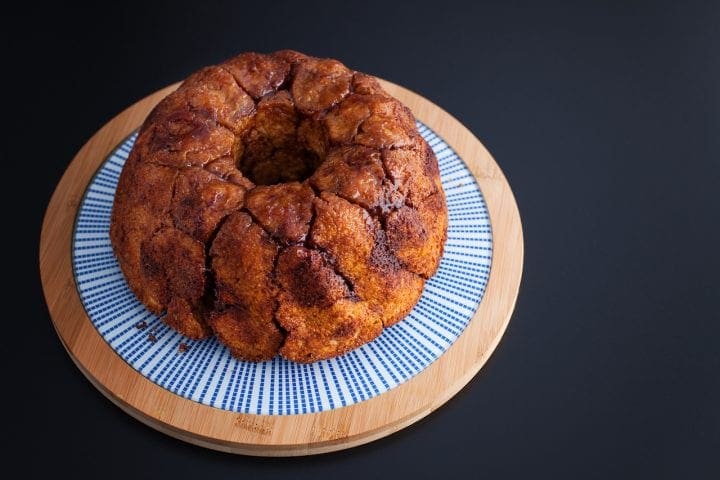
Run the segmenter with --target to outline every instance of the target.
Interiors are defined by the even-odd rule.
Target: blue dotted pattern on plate
[[[375,340],[343,356],[310,364],[299,364],[279,358],[260,363],[245,362],[233,358],[214,337],[199,341],[190,341],[165,325],[159,317],[147,311],[130,290],[114,257],[109,238],[110,216],[116,187],[120,173],[136,138],[134,133],[107,158],[87,188],[75,225],[72,261],[78,290],[89,318],[109,345],[138,372],[162,387],[180,396],[214,407],[235,412],[271,415],[299,414],[325,411],[357,403],[382,394],[418,374],[446,351],[465,329],[479,305],[489,276],[492,256],[492,236],[489,215],[479,186],[461,158],[432,130],[418,122],[419,131],[432,147],[437,156],[449,211],[448,239],[438,272],[427,282],[421,298],[406,319],[387,329]],[[148,325],[143,331],[136,326],[142,321]],[[179,349],[182,342],[189,348],[183,352]],[[157,341],[148,341],[150,331]]]

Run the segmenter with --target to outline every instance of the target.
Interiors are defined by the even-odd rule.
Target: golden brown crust
[[[141,244],[141,270],[149,305],[158,305],[160,309],[168,309],[166,321],[178,331],[191,338],[201,338],[210,334],[203,319],[194,310],[193,305],[199,302],[205,291],[205,253],[203,244],[195,240],[183,232],[172,227],[166,227],[156,232],[146,241]]]
[[[222,65],[235,79],[240,86],[249,94],[256,99],[260,98],[267,94],[276,90],[284,81],[290,69],[290,65],[280,57],[249,52],[230,59]]]
[[[315,202],[316,216],[311,236],[311,244],[329,253],[337,262],[337,268],[353,286],[358,298],[367,301],[374,310],[381,312],[382,321],[386,325],[394,324],[405,316],[418,300],[422,292],[423,282],[418,276],[403,269],[397,259],[388,248],[384,232],[377,221],[371,217],[366,210],[335,195],[324,192]]]
[[[186,102],[193,110],[211,109],[216,117],[218,123],[224,126],[237,135],[242,132],[255,108],[254,100],[239,86],[231,75],[221,67],[207,67],[192,75],[183,83],[177,94],[180,102]]]
[[[272,359],[277,353],[282,343],[284,336],[281,331],[274,323],[263,316],[253,315],[244,308],[235,306],[213,312],[209,318],[209,322],[218,337],[230,350],[232,355],[238,358],[250,361],[260,361]]]
[[[207,164],[204,169],[226,181],[242,187],[247,190],[255,187],[254,183],[247,179],[237,167],[235,159],[228,156],[226,157],[222,157]]]
[[[378,314],[371,310],[367,302],[357,302],[345,299],[332,304],[329,308],[305,307],[297,304],[284,293],[280,293],[280,306],[276,314],[279,323],[288,332],[283,345],[280,350],[281,355],[293,361],[307,363],[340,355],[371,341],[381,333],[383,326]]]
[[[418,145],[420,137],[415,125],[415,121],[409,109],[391,97],[376,94],[370,96],[368,101],[371,112],[370,116],[361,124],[355,140],[359,144],[377,148],[400,148]]]
[[[359,95],[350,95],[345,99],[335,108],[328,112],[324,120],[330,141],[336,144],[352,144],[361,126],[371,115],[371,106],[367,100],[367,97]]]
[[[300,145],[317,156],[319,160],[325,157],[329,144],[328,135],[324,126],[317,118],[309,117],[302,119],[298,127],[297,135],[297,139]]]
[[[296,64],[308,58],[308,56],[302,53],[292,50],[287,49],[283,50],[277,51],[272,54],[275,57],[285,61],[294,66]]]
[[[237,212],[229,216],[220,228],[210,250],[212,269],[215,275],[218,311],[210,315],[209,322],[219,339],[230,348],[234,355],[249,360],[259,360],[272,358],[277,351],[280,341],[275,342],[278,330],[273,321],[273,315],[277,293],[273,277],[275,259],[278,253],[278,248],[268,235],[245,213]],[[263,341],[265,348],[252,347],[258,341]],[[275,345],[275,350],[269,353],[264,350],[269,345]]]
[[[111,223],[111,242],[132,291],[154,313],[166,312],[164,322],[190,338],[201,338],[214,333],[236,357],[252,361],[268,360],[278,354],[300,363],[338,356],[374,339],[384,328],[404,318],[420,297],[425,280],[437,271],[446,238],[447,211],[435,155],[417,131],[411,111],[386,93],[374,77],[350,70],[337,60],[313,58],[287,49],[272,54],[246,53],[194,73],[147,116],[119,181]]]
[[[246,189],[224,180],[203,169],[197,168],[188,168],[179,172],[175,182],[174,192],[170,212],[176,227],[204,244],[208,242],[220,220],[242,206]]]
[[[219,230],[210,250],[213,271],[215,276],[217,298],[223,305],[240,305],[252,315],[265,316],[271,319],[276,294],[273,276],[274,265],[278,250],[277,246],[263,229],[253,222],[250,216],[241,212],[235,212],[228,217]]]
[[[168,210],[172,198],[173,186],[178,172],[170,168],[137,162],[137,153],[133,150],[119,180],[111,219],[110,238],[123,273],[130,287],[144,305],[153,313],[160,314],[166,305],[157,298],[159,294],[153,293],[152,282],[147,279],[144,274],[141,246],[147,240],[160,228],[171,223]]]
[[[442,189],[437,168],[437,161],[432,151],[428,146],[420,150],[414,149],[408,149],[382,150],[382,160],[388,175],[405,199],[405,203],[411,205],[419,202]],[[422,163],[417,159],[422,158]],[[432,165],[434,163],[434,171]]]
[[[218,123],[216,113],[210,109],[194,109],[182,98],[185,94],[185,89],[181,90],[166,97],[167,103],[158,110],[154,117],[154,121],[147,127],[152,129],[148,142],[142,145],[145,151],[143,162],[177,168],[193,166],[200,166],[224,156],[234,156],[236,145],[235,135],[230,130]]]
[[[432,277],[439,264],[442,253],[442,249],[446,239],[447,225],[447,215],[443,214],[445,206],[441,193],[435,193],[419,203],[416,208],[405,206],[390,213],[386,219],[386,229],[389,247],[408,270],[426,278]]]
[[[320,252],[300,246],[287,247],[279,256],[276,271],[276,279],[279,287],[299,305],[307,307],[314,306],[321,309],[329,307],[339,300],[354,297],[346,281],[339,275],[335,271],[330,263]]]
[[[383,182],[385,177],[379,152],[369,148],[360,146],[337,147],[328,154],[325,161],[316,171],[310,180],[314,187],[320,191],[334,193],[351,202],[356,203],[367,209],[373,209],[381,204],[384,198],[384,187]]]
[[[212,331],[207,322],[201,307],[194,305],[187,299],[176,295],[170,301],[167,308],[167,314],[163,319],[167,324],[187,337],[194,339],[199,339],[207,337],[211,335]]]
[[[294,69],[294,78],[291,88],[291,92],[298,109],[304,113],[310,114],[329,109],[349,93],[352,79],[352,72],[335,59],[320,59],[308,58],[298,63]]]
[[[355,72],[353,78],[352,83],[354,92],[363,95],[381,94],[386,95],[378,81],[373,77],[360,72]]]
[[[296,182],[273,185],[260,186],[250,191],[246,200],[246,208],[265,230],[274,238],[284,244],[304,242],[307,235],[312,214],[312,203],[315,195],[308,185]]]

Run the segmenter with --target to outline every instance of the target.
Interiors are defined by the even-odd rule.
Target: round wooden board
[[[45,298],[58,335],[75,364],[103,394],[135,418],[169,435],[204,447],[241,454],[269,456],[293,456],[323,453],[360,445],[391,434],[419,420],[445,403],[474,377],[496,347],[509,322],[519,289],[523,262],[523,240],[520,217],[511,189],[500,168],[479,140],[455,118],[428,100],[400,86],[381,80],[383,87],[411,109],[415,116],[444,139],[462,158],[478,181],[489,210],[493,237],[493,255],[490,277],[480,306],[464,332],[442,356],[419,374],[390,391],[360,403],[319,413],[277,416],[240,414],[211,407],[181,397],[155,384],[136,371],[117,354],[100,335],[83,308],[76,286],[71,263],[71,249],[74,221],[85,190],[99,166],[116,146],[141,124],[152,108],[180,84],[172,85],[146,97],[121,113],[99,130],[79,151],[60,180],[47,209],[42,228],[39,261]]]

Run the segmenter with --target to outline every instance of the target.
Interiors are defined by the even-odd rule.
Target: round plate
[[[300,455],[341,449],[378,439],[418,420],[451,397],[474,376],[496,346],[508,323],[519,288],[523,251],[520,220],[510,188],[496,163],[478,140],[456,120],[429,101],[397,85],[382,81],[384,88],[410,108],[420,122],[420,131],[437,152],[450,215],[449,236],[439,273],[428,282],[420,302],[406,320],[387,330],[375,341],[343,357],[303,366],[279,359],[257,365],[233,360],[215,339],[192,343],[165,327],[159,318],[148,313],[129,292],[112,254],[107,236],[108,218],[118,174],[134,139],[133,133],[153,106],[178,85],[170,86],[138,102],[107,124],[80,150],[56,188],[46,214],[41,237],[40,266],[46,298],[55,327],[71,357],[96,387],[130,414],[159,430],[193,443],[220,450],[257,455]]]
[[[267,362],[246,362],[234,358],[215,336],[199,341],[191,341],[165,324],[161,317],[148,311],[130,289],[114,254],[110,238],[111,213],[119,178],[137,137],[137,131],[114,149],[90,181],[78,211],[73,237],[73,267],[75,280],[85,311],[102,336],[121,357],[140,373],[171,392],[213,407],[236,412],[269,415],[312,413],[344,407],[378,396],[408,380],[426,368],[450,347],[470,322],[482,298],[491,268],[492,252],[492,234],[488,211],[478,184],[462,159],[429,127],[417,121],[418,130],[436,154],[447,201],[449,223],[447,240],[438,271],[427,282],[419,300],[403,321],[384,329],[378,338],[344,355],[308,364],[294,363],[278,356]]]

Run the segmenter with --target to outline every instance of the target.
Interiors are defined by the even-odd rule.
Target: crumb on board
[[[157,341],[157,337],[152,333],[149,333],[148,336],[148,341],[152,342],[150,343],[155,343]]]
[[[178,349],[179,353],[185,353],[189,348],[189,346],[188,345],[184,343],[180,343]]]
[[[148,325],[147,324],[145,321],[140,321],[135,325],[137,329],[142,330],[146,329]]]

